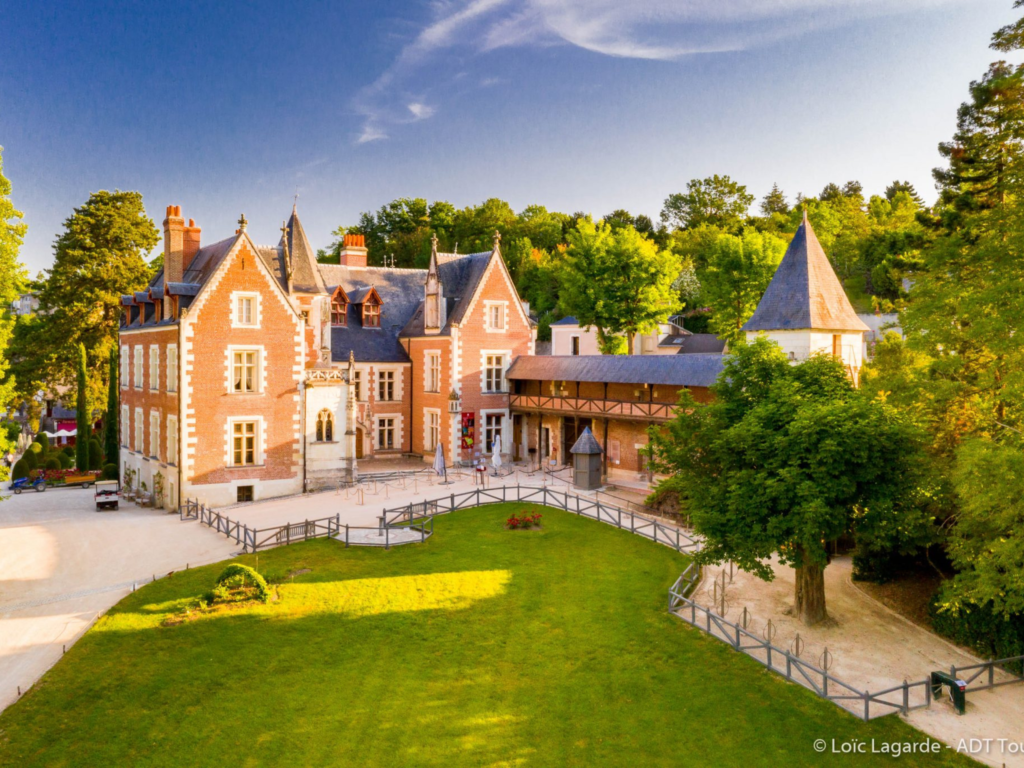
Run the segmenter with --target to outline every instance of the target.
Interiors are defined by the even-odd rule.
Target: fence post
[[[346,528],[345,545],[347,549],[349,546],[349,525],[347,522],[345,528]]]
[[[385,526],[386,549],[387,551],[389,548],[389,528]]]
[[[791,664],[792,658],[790,653],[787,649],[785,652],[786,662],[786,675],[787,679],[791,679]]]
[[[906,679],[904,679],[903,684],[903,714],[907,716],[909,709],[909,690],[908,683]]]
[[[869,719],[869,703],[870,701],[869,696],[869,692],[865,690],[864,697],[864,720],[866,723]]]
[[[455,496],[453,492],[450,497],[450,510],[448,511],[454,511],[455,509]]]

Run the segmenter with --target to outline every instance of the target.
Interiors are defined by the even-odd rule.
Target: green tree
[[[8,350],[15,325],[8,309],[23,288],[26,277],[24,268],[19,261],[19,253],[27,228],[22,221],[23,213],[15,208],[11,198],[12,184],[3,174],[2,146],[0,149],[0,411],[9,410],[14,404],[16,383],[10,371],[10,359]],[[4,455],[14,449],[7,430],[0,430],[0,455]],[[0,465],[0,480],[6,479],[7,470]]]
[[[776,182],[773,186],[771,191],[762,199],[761,206],[762,214],[767,217],[777,214],[785,215],[789,213],[790,207],[783,192]]]
[[[610,337],[625,335],[631,353],[635,334],[649,332],[679,309],[679,297],[671,287],[680,272],[680,265],[671,252],[659,250],[655,244],[630,227],[623,227],[615,231],[605,223],[583,219],[568,237],[569,243],[560,269],[561,309],[566,314],[576,316],[582,326],[596,328],[600,339],[611,345]]]
[[[747,229],[742,236],[720,235],[706,256],[707,267],[699,274],[703,298],[712,309],[710,325],[714,333],[734,343],[743,337],[741,327],[753,314],[761,297],[771,280],[786,250],[786,243],[773,235]]]
[[[54,248],[55,259],[40,293],[39,336],[34,344],[46,353],[47,380],[52,386],[69,385],[75,380],[79,344],[84,344],[91,354],[88,383],[89,394],[94,401],[102,398],[107,357],[117,345],[118,326],[122,312],[120,296],[144,289],[152,276],[145,257],[158,241],[158,231],[145,212],[141,194],[137,192],[101,191],[95,193],[65,221],[64,230],[57,239]]]
[[[88,359],[84,344],[78,343],[78,359],[76,413],[77,422],[76,445],[76,465],[79,470],[89,469],[89,450],[88,445],[91,435],[91,412],[88,395]]]
[[[113,463],[119,468],[119,407],[118,356],[116,351],[112,351],[110,356],[108,380],[108,393],[106,414],[104,420],[104,450],[107,461]],[[116,473],[113,479],[117,479]]]
[[[673,473],[695,527],[706,543],[696,559],[706,564],[729,561],[767,581],[774,578],[770,557],[797,569],[793,612],[810,626],[827,618],[823,571],[828,563],[828,543],[851,533],[860,541],[884,537],[890,547],[914,540],[923,522],[907,501],[915,498],[918,449],[914,431],[893,408],[878,400],[870,400],[852,387],[840,362],[829,356],[814,356],[799,365],[790,365],[778,346],[762,337],[734,348],[713,391],[716,399],[708,406],[699,406],[687,390],[682,395],[676,417],[663,431],[651,430],[654,461],[659,471]]]
[[[708,224],[730,230],[738,229],[755,197],[748,192],[746,187],[734,181],[728,176],[715,175],[704,179],[695,179],[688,182],[686,192],[672,194],[665,201],[661,215],[662,222],[669,228],[688,229]]]

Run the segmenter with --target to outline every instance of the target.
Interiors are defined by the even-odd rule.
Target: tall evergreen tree
[[[78,349],[77,392],[76,407],[77,423],[76,446],[76,465],[79,470],[86,470],[89,466],[89,441],[91,437],[91,418],[88,400],[87,353],[84,345],[80,343]]]
[[[104,394],[102,389],[108,355],[115,346],[121,313],[120,296],[142,290],[152,275],[146,258],[158,241],[158,231],[145,211],[140,192],[100,191],[95,193],[65,221],[64,230],[54,244],[54,261],[40,294],[40,326],[35,347],[46,351],[38,364],[47,368],[51,384],[70,384],[76,377],[78,344],[84,344],[92,357],[88,382],[92,400],[100,402]]]
[[[119,407],[118,356],[116,350],[112,350],[110,357],[108,383],[107,409],[104,422],[104,442],[105,462],[118,465],[118,478],[120,465],[119,458]]]

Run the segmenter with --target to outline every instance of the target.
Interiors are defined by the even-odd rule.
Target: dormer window
[[[331,302],[331,322],[332,326],[338,326],[342,327],[346,326],[347,314],[347,303],[342,298],[335,296]]]
[[[362,306],[362,321],[364,327],[380,327],[380,305],[368,299]]]

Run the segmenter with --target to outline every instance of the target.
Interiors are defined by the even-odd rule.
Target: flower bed
[[[47,470],[37,470],[37,476],[40,472],[48,484],[57,485],[63,484],[69,481],[74,482],[88,482],[92,483],[99,479],[101,473],[97,471],[81,471],[74,469],[51,469]]]
[[[525,511],[511,516],[506,520],[506,527],[510,530],[523,529],[540,528],[541,513],[531,513]]]

